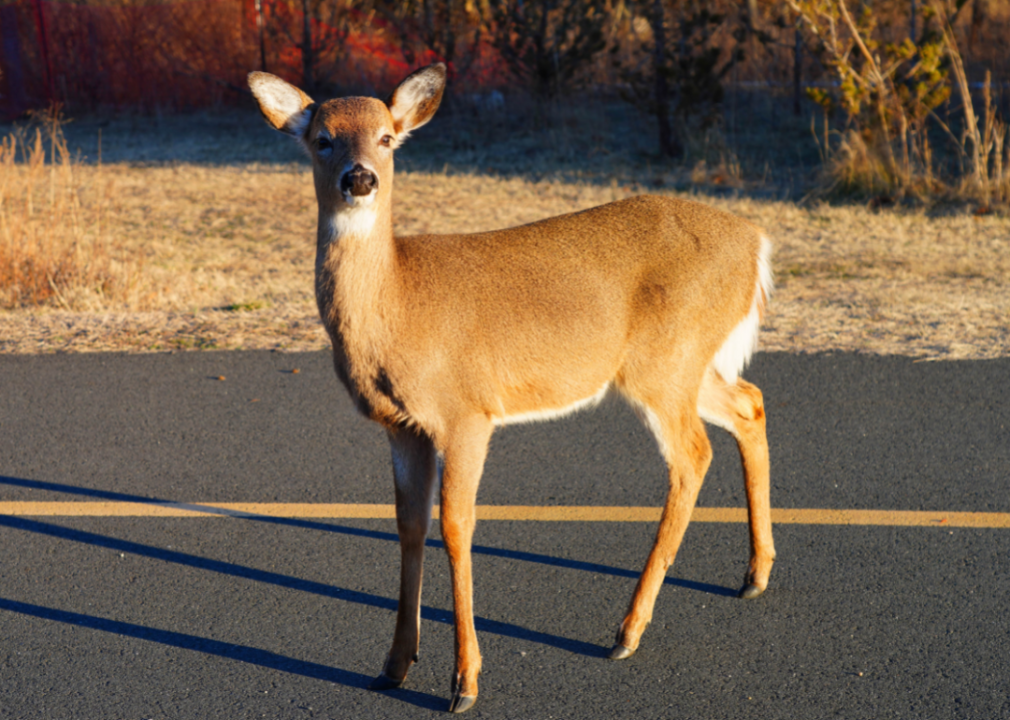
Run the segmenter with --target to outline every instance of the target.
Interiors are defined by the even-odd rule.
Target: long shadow
[[[281,574],[143,544],[29,519],[0,515],[0,526],[72,541],[230,576],[395,612],[397,600],[373,594],[347,589]],[[531,630],[513,624],[476,617],[475,622],[476,628],[481,631],[533,642],[592,657],[602,657],[607,653],[605,648],[580,641]],[[452,625],[454,615],[449,611],[422,605],[421,613],[422,619]]]
[[[199,652],[283,672],[365,690],[373,678],[362,674],[293,658],[257,648],[218,641],[202,637],[175,632],[0,598],[0,609],[34,617],[161,644],[172,647]],[[389,693],[395,698],[425,709],[440,710],[445,708],[445,699],[425,693],[401,688]]]
[[[575,570],[635,579],[639,578],[640,572],[601,564],[568,559],[534,553],[477,545],[473,545],[472,553]],[[201,512],[215,512],[222,515],[248,520],[394,542],[398,542],[398,535],[392,533],[295,518],[287,518],[238,512],[201,504],[198,508]],[[181,507],[186,505],[172,501],[108,491],[77,487],[63,484],[0,476],[0,484],[79,495],[106,500]],[[725,597],[735,597],[738,593],[733,589],[712,584],[671,577],[666,577],[663,584]],[[445,549],[440,540],[430,539],[425,542],[427,547]]]

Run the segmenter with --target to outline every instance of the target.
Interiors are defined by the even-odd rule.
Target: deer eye
[[[333,144],[331,140],[323,135],[316,138],[317,151],[321,154],[327,154],[333,149]]]
[[[380,141],[381,144],[386,147],[391,147],[394,139],[391,135],[387,134],[382,137]]]

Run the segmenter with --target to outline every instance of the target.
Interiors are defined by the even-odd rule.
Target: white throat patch
[[[348,207],[335,215],[330,221],[336,238],[351,236],[367,237],[372,231],[377,217],[375,209],[371,207],[357,205]]]

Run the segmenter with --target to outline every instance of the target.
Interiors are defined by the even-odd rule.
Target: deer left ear
[[[446,66],[442,63],[437,63],[416,70],[399,84],[388,99],[387,105],[393,117],[395,130],[401,137],[426,124],[436,112],[440,104],[446,84]]]

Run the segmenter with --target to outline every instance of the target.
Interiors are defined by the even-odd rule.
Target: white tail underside
[[[728,384],[735,383],[739,375],[749,362],[758,345],[758,337],[763,309],[773,289],[773,278],[770,259],[772,248],[770,241],[764,235],[761,239],[761,247],[758,258],[758,273],[754,295],[749,313],[734,329],[714,356],[711,365]]]

